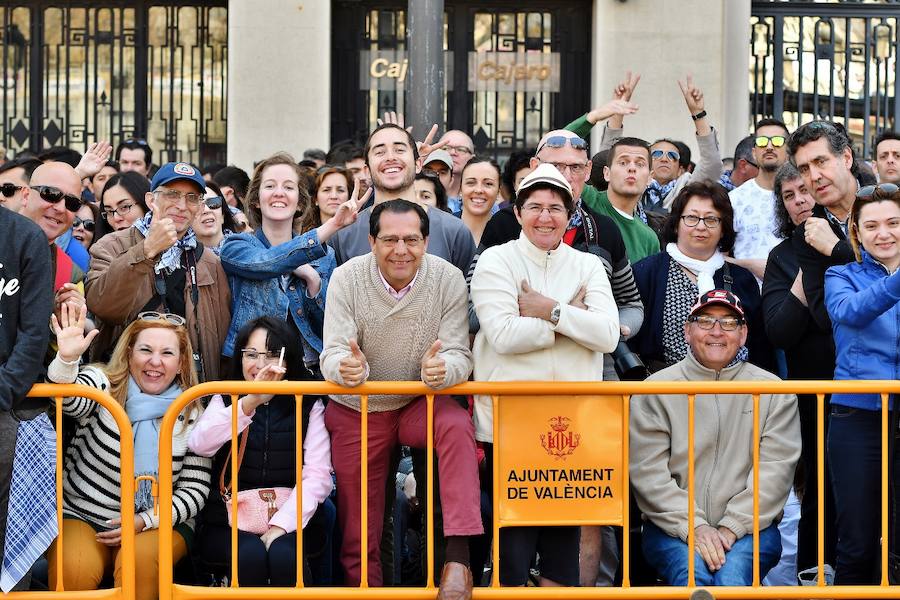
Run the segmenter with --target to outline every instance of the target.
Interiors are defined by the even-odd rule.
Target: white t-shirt
[[[770,251],[782,240],[776,234],[775,201],[774,191],[761,188],[754,179],[750,179],[729,193],[734,213],[734,228],[737,233],[733,251],[734,259],[767,259]]]

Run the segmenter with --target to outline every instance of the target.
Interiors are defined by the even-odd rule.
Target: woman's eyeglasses
[[[152,321],[164,321],[176,326],[185,326],[186,320],[179,315],[170,313],[163,313],[155,311],[144,311],[137,315],[137,320]]]
[[[723,220],[719,217],[711,216],[704,217],[700,217],[696,215],[683,215],[679,218],[689,227],[696,227],[702,220],[707,229],[717,229]]]
[[[52,186],[40,185],[35,186],[30,186],[32,190],[36,191],[44,201],[52,204],[56,204],[64,199],[66,211],[77,212],[84,202],[81,197],[68,194],[57,188]]]
[[[124,203],[113,209],[106,208],[100,213],[104,218],[108,220],[115,214],[119,216],[124,218],[127,213],[135,206],[135,203]]]
[[[95,232],[95,221],[92,219],[82,219],[78,217],[74,217],[72,228],[83,227],[86,231],[91,232]]]
[[[267,364],[276,363],[283,359],[283,355],[281,352],[269,351],[264,352],[249,348],[246,348],[241,350],[242,359],[253,362],[257,362],[262,357]]]
[[[214,210],[219,209],[223,206],[224,200],[222,197],[215,197],[205,198],[203,202],[209,210]]]

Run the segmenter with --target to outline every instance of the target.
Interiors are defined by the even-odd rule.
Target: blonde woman
[[[110,412],[90,399],[79,397],[64,398],[61,408],[64,414],[76,420],[77,427],[63,463],[63,557],[54,542],[48,553],[51,590],[56,586],[56,563],[62,559],[65,590],[96,590],[105,576],[112,574],[115,586],[121,586],[121,539],[123,526],[135,530],[136,590],[138,600],[158,598],[157,565],[159,516],[155,513],[150,481],[141,481],[136,490],[134,522],[120,523],[120,441],[118,427]],[[157,476],[159,423],[164,413],[183,390],[197,384],[191,346],[182,316],[152,312],[143,313],[122,332],[108,364],[79,367],[80,358],[96,335],[96,331],[84,335],[85,307],[79,312],[63,304],[60,320],[52,318],[59,351],[48,369],[48,378],[55,383],[76,383],[91,386],[111,395],[123,406],[131,421],[134,439],[134,473],[124,473],[124,477]],[[186,555],[196,516],[203,507],[210,490],[211,461],[188,450],[187,440],[199,416],[199,410],[190,406],[180,417],[173,436],[173,557],[176,562]]]

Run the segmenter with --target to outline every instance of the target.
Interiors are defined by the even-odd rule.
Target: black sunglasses
[[[29,186],[37,192],[44,201],[52,204],[56,204],[61,200],[65,199],[65,209],[71,212],[76,212],[83,205],[83,201],[81,197],[70,195],[55,187],[43,185]]]
[[[95,232],[95,221],[92,219],[82,219],[78,217],[75,217],[72,225],[73,229],[82,226],[86,231],[91,232]]]
[[[16,192],[20,190],[24,186],[18,186],[12,183],[5,183],[0,186],[0,193],[5,197],[10,198],[14,196]]]
[[[221,208],[223,204],[224,200],[222,197],[216,196],[217,197],[212,197],[204,199],[204,202],[207,208],[211,210],[215,210]]]

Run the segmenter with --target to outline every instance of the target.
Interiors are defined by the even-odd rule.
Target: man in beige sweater
[[[327,293],[321,370],[326,379],[350,387],[371,381],[421,381],[436,390],[464,382],[472,371],[472,360],[468,345],[467,290],[461,271],[445,260],[426,253],[428,241],[428,216],[420,206],[405,200],[391,200],[374,206],[369,223],[371,253],[350,259],[334,271]],[[471,597],[472,575],[468,565],[468,536],[483,534],[479,504],[479,485],[473,423],[465,409],[447,395],[434,396],[434,443],[440,466],[439,480],[447,546],[438,599],[466,600]],[[397,444],[426,447],[426,397],[396,394],[368,397],[368,531],[368,585],[381,586],[380,548],[385,498],[384,494],[391,453]],[[332,460],[337,480],[339,520],[343,534],[341,557],[348,585],[358,585],[361,578],[360,489],[361,402],[358,394],[333,395],[324,416],[332,441]]]
[[[776,525],[790,490],[801,447],[797,401],[794,394],[761,394],[759,404],[759,440],[753,440],[753,399],[751,394],[735,395],[697,395],[695,402],[695,493],[694,520],[696,552],[695,569],[696,585],[750,586],[752,582],[754,489],[752,447],[759,442],[759,543],[761,580],[781,556],[781,539]],[[669,585],[688,585],[688,410],[684,395],[633,396],[631,400],[630,427],[631,450],[630,475],[638,505],[644,516],[642,547],[646,558]],[[747,326],[740,300],[728,290],[712,290],[702,295],[691,311],[684,333],[691,351],[685,359],[651,376],[648,380],[667,381],[773,381],[778,377],[736,357],[740,348],[747,340]]]

